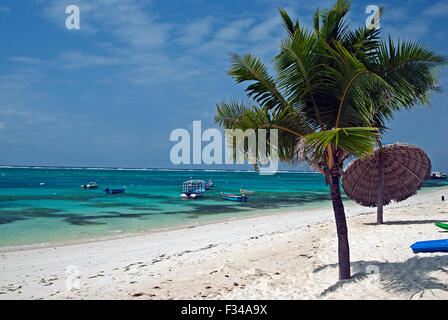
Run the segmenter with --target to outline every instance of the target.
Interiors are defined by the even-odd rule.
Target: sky
[[[303,25],[310,25],[315,7],[327,8],[333,1],[289,0],[70,0],[0,0],[0,165],[86,166],[91,167],[172,168],[169,152],[175,143],[170,141],[170,133],[177,128],[192,130],[193,121],[202,121],[202,129],[217,128],[212,119],[218,102],[232,97],[239,100],[245,100],[244,85],[235,83],[227,74],[230,67],[229,52],[243,55],[250,52],[269,65],[277,52],[280,41],[284,36],[277,8],[283,8]],[[368,5],[384,6],[385,11],[380,23],[383,36],[417,41],[448,55],[447,27],[448,1],[377,1],[353,1],[348,20],[352,28],[364,25],[367,17],[366,9]],[[420,146],[431,157],[433,170],[448,171],[448,69],[441,72],[442,93],[433,94],[429,108],[420,106],[412,111],[400,112],[389,124],[390,129],[384,138],[384,143],[405,142]],[[80,9],[80,29],[66,29],[66,8],[74,4]],[[202,165],[182,167],[206,168]]]

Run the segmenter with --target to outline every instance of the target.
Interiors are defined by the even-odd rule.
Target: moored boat
[[[431,173],[430,178],[432,180],[445,180],[447,179],[447,175],[436,171]]]
[[[240,189],[240,193],[244,194],[248,194],[251,195],[255,194],[255,191],[251,191],[242,189]]]
[[[95,182],[90,182],[87,184],[81,185],[81,188],[88,189],[94,189],[98,188],[98,184]]]
[[[182,184],[182,188],[181,197],[191,199],[203,197],[206,190],[205,186],[205,182],[202,180],[195,180],[189,179],[191,180],[186,181]]]
[[[205,190],[210,190],[216,185],[212,182],[211,177],[208,182],[205,183]]]
[[[243,194],[244,195],[239,195],[227,194],[223,192],[221,192],[221,198],[225,200],[237,201],[241,202],[245,202],[249,199],[248,198],[247,196]]]
[[[108,194],[114,194],[121,193],[125,193],[126,187],[122,187],[124,188],[112,189],[108,188],[104,189],[104,192]]]

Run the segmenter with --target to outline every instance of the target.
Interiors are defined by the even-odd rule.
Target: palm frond
[[[229,73],[235,80],[238,84],[245,81],[253,82],[246,88],[247,95],[252,98],[260,104],[266,106],[271,109],[274,108],[286,108],[288,104],[282,95],[278,90],[274,78],[270,76],[265,65],[257,58],[248,53],[244,58],[232,52],[231,57],[232,68]]]
[[[305,142],[313,152],[309,157],[315,162],[320,161],[320,159],[333,156],[329,150],[334,150],[337,148],[343,151],[347,154],[360,158],[368,156],[374,150],[377,134],[378,136],[376,128],[366,127],[353,127],[351,128],[340,128],[313,133],[305,136]],[[330,161],[330,167],[332,166],[331,159]]]
[[[376,57],[376,50],[379,46],[381,29],[369,29],[364,26],[352,31],[348,31],[342,38],[340,42],[344,47],[358,59],[364,63],[370,63],[370,61]]]
[[[316,34],[320,33],[319,32],[320,24],[319,18],[320,20],[319,8],[317,8],[314,14],[313,19],[313,25],[315,33]]]
[[[448,63],[447,57],[431,49],[427,48],[416,42],[404,41],[399,41],[395,45],[389,36],[388,42],[381,42],[378,48],[377,63],[371,68],[379,75],[393,88],[393,103],[405,109],[411,108],[419,104],[425,104],[428,100],[428,93],[439,90],[438,79],[440,69]]]
[[[294,36],[295,32],[295,31],[299,29],[299,23],[297,19],[294,23],[288,14],[284,9],[279,9],[279,13],[280,13],[282,19],[282,23],[284,28],[288,34],[291,39]]]
[[[322,24],[320,30],[320,35],[324,41],[330,44],[335,40],[340,40],[344,34],[347,30],[347,26],[344,20],[344,18],[350,9],[351,5],[351,1],[345,0],[338,0],[331,9],[322,10],[321,17]]]
[[[320,85],[319,80],[319,57],[315,54],[318,43],[316,35],[304,28],[299,28],[295,33],[293,37],[289,39],[283,40],[280,47],[281,51],[274,59],[275,66],[279,73],[278,81],[278,85],[292,103],[301,102],[308,98],[310,99],[314,109],[315,116],[319,123],[319,125],[323,130],[323,124],[320,118],[319,109],[314,97],[313,90]]]
[[[326,73],[328,81],[328,90],[339,99],[339,104],[334,122],[334,127],[367,126],[371,124],[372,120],[372,107],[371,100],[373,96],[383,99],[380,101],[387,104],[388,92],[391,89],[388,83],[375,73],[371,71],[352,54],[339,42],[334,42],[335,49],[330,49],[329,52],[333,59],[335,66],[327,68]]]
[[[231,99],[229,103],[224,100],[219,104],[215,105],[217,110],[214,116],[214,122],[224,128],[231,128],[237,125],[242,120],[245,113],[250,110],[252,106],[244,104],[243,102],[239,103],[238,101]]]

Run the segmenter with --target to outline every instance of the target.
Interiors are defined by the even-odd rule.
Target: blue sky
[[[213,118],[216,104],[226,97],[244,98],[244,86],[235,84],[226,73],[230,66],[228,52],[243,54],[251,52],[268,64],[276,53],[283,33],[277,8],[284,8],[302,24],[310,25],[312,13],[316,7],[327,8],[333,1],[215,0],[68,0],[0,0],[0,155],[0,164],[78,166],[147,167],[171,167],[169,152],[174,143],[169,141],[170,132],[178,127],[191,130],[192,120],[201,120],[203,129],[214,127]],[[352,26],[363,25],[368,15],[364,10],[371,4],[386,7],[381,23],[384,35],[391,34],[393,38],[417,40],[447,55],[448,47],[447,35],[448,1],[376,1],[352,1],[352,10],[348,18]],[[434,95],[429,109],[419,108],[413,111],[397,114],[385,139],[386,143],[401,142],[413,143],[423,148],[432,159],[433,169],[448,171],[448,115],[447,102],[448,78],[446,68],[441,75],[441,84],[445,91]],[[76,4],[80,9],[80,30],[67,30],[65,7]]]

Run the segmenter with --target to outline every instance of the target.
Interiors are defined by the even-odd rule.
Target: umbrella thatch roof
[[[430,159],[422,149],[411,144],[398,143],[375,149],[372,155],[365,159],[356,159],[350,162],[345,169],[342,178],[342,186],[345,193],[349,198],[364,206],[377,207],[378,197],[379,173],[378,158],[381,153],[384,158],[383,206],[389,204],[391,200],[402,201],[415,194],[417,190],[421,187],[424,181],[429,178],[431,167]]]

